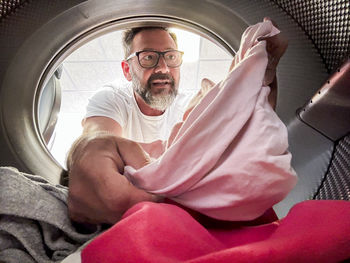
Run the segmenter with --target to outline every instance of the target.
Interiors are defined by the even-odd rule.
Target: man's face
[[[180,76],[180,67],[174,68],[169,68],[166,64],[163,56],[160,56],[158,64],[153,68],[144,68],[139,65],[137,57],[132,58],[129,62],[130,66],[130,73],[132,78],[133,88],[136,93],[151,107],[158,110],[163,111],[173,102],[177,94]],[[131,52],[143,51],[145,50],[164,51],[177,49],[174,41],[171,37],[168,32],[160,29],[153,29],[151,30],[145,30],[138,33],[134,38]]]

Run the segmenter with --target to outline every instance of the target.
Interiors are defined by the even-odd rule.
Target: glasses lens
[[[164,56],[167,66],[172,67],[176,67],[181,65],[182,61],[182,52],[174,50],[175,51],[169,51],[164,54]]]
[[[182,63],[182,57],[183,53],[180,51],[175,50],[171,50],[164,53],[155,51],[142,51],[138,53],[139,62],[142,67],[147,68],[151,68],[156,66],[159,60],[159,58],[160,54],[164,54],[164,58],[166,63],[168,67],[177,67],[181,65]]]
[[[143,51],[139,53],[139,61],[141,66],[144,67],[148,68],[149,67],[154,67],[157,63],[159,55],[157,52],[149,51]]]

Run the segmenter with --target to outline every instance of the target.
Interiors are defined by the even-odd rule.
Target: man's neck
[[[140,95],[135,92],[134,93],[135,99],[140,110],[144,115],[151,116],[159,116],[163,114],[165,112],[150,107],[140,96]]]

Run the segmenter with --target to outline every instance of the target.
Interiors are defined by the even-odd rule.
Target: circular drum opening
[[[44,74],[43,78],[39,83],[47,83],[38,87],[36,122],[41,134],[41,138],[54,159],[64,168],[67,153],[74,140],[82,133],[81,122],[85,114],[85,109],[89,98],[101,87],[112,82],[118,85],[127,85],[120,65],[124,57],[122,45],[122,29],[137,26],[166,26],[177,35],[179,50],[184,51],[183,62],[181,68],[180,91],[184,100],[188,100],[198,92],[203,78],[207,78],[216,83],[224,78],[232,61],[232,55],[233,51],[221,46],[212,34],[206,34],[193,28],[159,18],[155,22],[154,16],[140,21],[140,17],[129,24],[111,23],[101,29],[97,28],[74,41],[58,55],[56,61],[46,70],[49,72],[57,68],[52,75]]]

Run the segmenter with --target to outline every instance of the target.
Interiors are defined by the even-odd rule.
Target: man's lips
[[[153,85],[170,85],[171,83],[171,81],[169,80],[155,80],[150,83]]]
[[[153,87],[156,89],[172,89],[174,86],[174,81],[173,77],[170,74],[156,73],[152,75],[151,76],[148,81],[148,85],[151,87]]]

